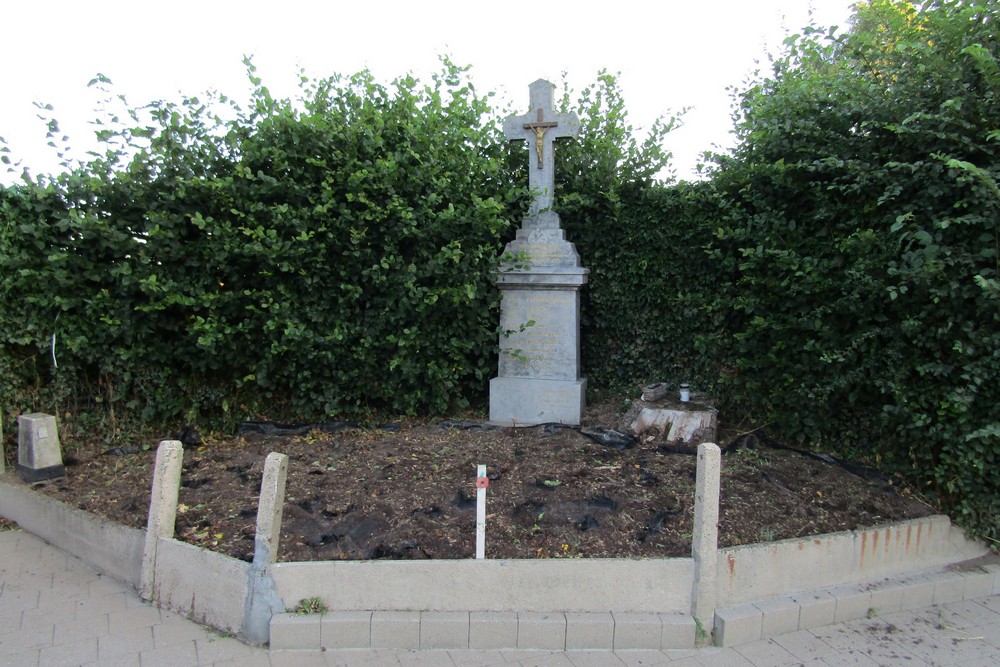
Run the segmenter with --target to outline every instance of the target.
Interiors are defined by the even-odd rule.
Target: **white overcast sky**
[[[50,103],[78,158],[93,147],[91,125],[97,93],[86,85],[98,72],[107,76],[132,105],[214,89],[241,100],[249,90],[241,58],[252,54],[259,74],[275,95],[294,96],[299,68],[313,75],[350,74],[366,67],[385,83],[409,71],[422,79],[439,69],[439,55],[448,54],[457,64],[472,65],[470,77],[480,91],[493,90],[522,113],[527,108],[528,84],[541,76],[558,84],[564,71],[576,91],[595,80],[599,69],[618,74],[632,124],[645,129],[660,115],[691,106],[683,127],[670,135],[666,147],[674,153],[678,177],[688,178],[702,151],[729,148],[732,104],[728,87],[741,85],[758,66],[767,69],[766,53],[779,51],[782,40],[810,22],[846,29],[852,0],[656,0],[501,2],[442,0],[270,0],[199,0],[88,0],[4,0],[0,6],[4,34],[0,47],[0,135],[33,172],[52,172],[57,164],[32,102]],[[17,177],[0,171],[0,182],[8,183]]]

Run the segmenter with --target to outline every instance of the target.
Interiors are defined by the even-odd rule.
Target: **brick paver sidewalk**
[[[843,667],[995,667],[1000,664],[1000,595],[888,615],[784,635],[727,649],[707,648],[683,651],[565,652],[510,651],[404,651],[382,650],[330,651],[272,651],[251,647],[140,600],[133,589],[103,576],[73,557],[20,530],[0,532],[0,666],[23,667],[196,667],[200,666],[279,667],[486,667],[494,664],[515,667],[755,667]]]

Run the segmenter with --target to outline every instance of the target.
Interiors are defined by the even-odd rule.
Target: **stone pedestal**
[[[586,283],[588,270],[580,267],[541,267],[525,272],[501,273],[497,283],[502,292],[499,375],[490,382],[490,422],[515,426],[555,422],[575,425],[580,423],[585,403],[586,380],[580,377],[580,335],[579,330],[580,288]]]
[[[575,136],[580,129],[576,115],[555,113],[552,105],[554,84],[540,79],[530,85],[530,109],[527,115],[505,119],[504,134],[511,140],[527,142],[529,150],[529,186],[534,194],[533,202],[514,239],[505,248],[505,261],[496,280],[502,295],[499,373],[490,383],[490,421],[497,424],[523,426],[552,422],[576,425],[580,423],[585,402],[586,380],[580,377],[580,290],[586,282],[589,271],[580,265],[580,258],[573,244],[567,241],[557,213],[553,210],[554,168],[554,138]]]
[[[61,477],[65,474],[55,416],[39,413],[18,416],[18,473],[25,482],[31,483]]]

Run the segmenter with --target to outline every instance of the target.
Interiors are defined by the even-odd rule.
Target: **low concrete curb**
[[[208,625],[278,649],[307,648],[636,649],[690,648],[714,631],[716,643],[730,645],[779,633],[864,616],[871,609],[910,608],[998,593],[996,565],[988,562],[953,571],[943,568],[990,553],[983,545],[967,539],[946,517],[937,516],[864,530],[717,551],[715,586],[696,586],[696,569],[712,577],[711,561],[682,558],[636,560],[606,559],[272,563],[273,548],[261,550],[256,577],[250,564],[174,540],[169,529],[145,531],[121,527],[38,494],[9,473],[0,477],[0,514],[105,573],[138,588],[143,582],[153,601]],[[252,587],[265,584],[270,618],[261,617],[260,635],[246,636],[248,604],[256,600]],[[265,544],[268,524],[276,535],[281,497],[262,494],[258,522],[258,543]],[[302,598],[319,597],[336,610],[319,618],[280,613]],[[163,526],[173,524],[167,511]],[[699,625],[693,614],[704,613]]]
[[[730,647],[800,630],[809,630],[828,625],[897,611],[918,609],[930,606],[1000,594],[1000,557],[987,556],[938,570],[857,584],[848,584],[769,598],[716,610],[715,617],[715,644]]]
[[[673,649],[694,648],[696,641],[696,623],[688,614],[566,612],[443,612],[421,611],[353,611],[312,615],[276,614],[271,621],[271,650],[296,649],[320,650],[349,648],[438,649],[502,649],[595,650]]]

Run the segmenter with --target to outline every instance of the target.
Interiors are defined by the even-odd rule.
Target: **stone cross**
[[[510,140],[528,140],[530,157],[529,164],[529,185],[534,195],[534,200],[530,210],[530,215],[536,215],[552,208],[554,188],[554,170],[553,143],[556,138],[576,136],[579,132],[580,126],[577,116],[572,113],[558,114],[553,111],[553,93],[556,86],[542,78],[529,85],[530,101],[530,110],[526,115],[507,118],[504,124],[504,134]]]

